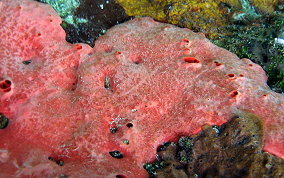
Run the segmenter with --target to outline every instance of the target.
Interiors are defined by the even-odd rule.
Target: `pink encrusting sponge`
[[[226,122],[232,117],[244,112],[252,113],[260,118],[264,124],[264,150],[284,159],[284,96],[270,90],[266,83],[267,77],[261,67],[247,59],[240,59],[235,55],[213,44],[202,35],[183,28],[179,28],[172,25],[156,22],[150,18],[137,18],[109,29],[105,35],[100,37],[92,48],[85,44],[70,44],[65,41],[65,33],[60,25],[61,19],[50,6],[30,0],[1,0],[0,5],[0,107],[1,117],[9,118],[9,124],[0,131],[0,177],[64,177],[75,178],[85,177],[94,178],[139,178],[148,177],[147,171],[143,167],[143,163],[154,161],[157,148],[161,143],[168,141],[177,141],[180,136],[196,134],[204,124],[220,125]]]

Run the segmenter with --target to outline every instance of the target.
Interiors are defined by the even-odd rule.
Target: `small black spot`
[[[127,176],[123,175],[116,175],[116,178],[127,178]]]
[[[77,82],[78,82],[76,78],[76,80],[73,84],[72,82],[71,91],[75,91],[77,87]]]
[[[267,55],[266,54],[262,54],[264,64],[265,62],[266,64],[269,60]]]
[[[63,161],[59,161],[56,163],[60,166],[63,166],[64,164],[64,162]]]
[[[132,56],[130,60],[135,64],[139,64],[143,61],[141,57],[139,56]]]
[[[128,123],[126,126],[129,128],[132,128],[133,126],[133,124],[132,123]]]
[[[49,160],[54,162],[54,159],[52,157],[48,157]]]
[[[164,142],[162,145],[158,146],[157,151],[157,152],[164,151],[165,151],[167,147],[171,145],[171,142]]]
[[[218,62],[219,61],[215,61],[213,62],[217,65],[215,66],[221,66],[223,64]]]
[[[248,136],[244,138],[236,143],[238,145],[244,145],[248,144],[251,140]]]
[[[107,76],[105,76],[104,83],[104,88],[109,89],[111,89],[110,80],[111,79]]]
[[[127,140],[123,140],[123,143],[127,145],[129,144],[129,140],[125,139]]]
[[[109,152],[109,153],[112,157],[120,159],[124,157],[123,156],[122,153],[116,150],[114,151]]]
[[[110,130],[111,133],[116,133],[117,132],[117,128],[115,127],[111,127]]]
[[[0,129],[4,129],[8,126],[9,120],[3,113],[0,113]]]
[[[48,157],[48,160],[52,161],[53,162],[54,162],[60,166],[63,166],[64,164],[64,162],[60,160],[56,160],[52,157]]]
[[[27,65],[31,63],[31,60],[25,60],[27,61],[22,61],[23,64]]]

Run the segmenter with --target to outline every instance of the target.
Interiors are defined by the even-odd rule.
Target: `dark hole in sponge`
[[[107,76],[105,76],[104,83],[104,88],[109,89],[111,88],[110,82],[110,78]]]
[[[190,63],[197,63],[201,62],[197,59],[193,57],[185,57],[183,58],[185,62]]]
[[[221,66],[223,64],[218,62],[218,61],[213,62],[217,65],[215,66]]]
[[[11,85],[11,81],[9,80],[5,80],[0,83],[0,88],[4,90],[5,89],[9,88]]]
[[[142,58],[139,56],[135,56],[137,57],[132,57],[131,59],[133,63],[138,64],[142,62]]]
[[[0,113],[0,129],[4,129],[8,126],[9,120],[3,113]]]
[[[54,161],[54,159],[52,157],[48,157],[48,160],[52,161],[53,163]]]
[[[157,151],[157,152],[166,150],[166,146],[167,148],[170,144],[171,146],[171,142],[164,142],[162,145],[158,146]]]
[[[127,176],[123,175],[116,175],[116,178],[127,178]]]
[[[110,129],[110,133],[116,133],[117,132],[117,128],[115,127],[111,127]]]
[[[133,127],[133,124],[132,123],[128,123],[126,126],[129,128]]]
[[[109,153],[112,157],[120,159],[123,158],[123,154],[120,152],[116,150],[114,151],[109,152]]]
[[[231,96],[232,97],[236,97],[238,95],[238,91],[234,91],[230,94]]]
[[[10,86],[11,82],[10,80],[5,80],[4,82],[8,85]]]
[[[63,166],[64,164],[65,163],[61,160],[56,160],[52,157],[48,157],[48,160],[52,161],[53,162],[54,162],[60,166]]]
[[[77,81],[76,83],[72,83],[71,90],[71,91],[75,91],[77,87]]]
[[[0,82],[0,89],[4,90],[2,91],[5,92],[9,92],[11,90],[11,86],[12,82],[9,80],[4,80]]]
[[[22,61],[23,64],[27,65],[31,63],[31,60],[25,60],[27,61]]]
[[[64,164],[64,162],[60,160],[61,161],[59,161],[56,163],[60,166],[63,166]]]

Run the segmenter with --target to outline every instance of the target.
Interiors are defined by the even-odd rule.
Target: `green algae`
[[[65,23],[71,24],[75,26],[76,26],[80,23],[87,23],[88,21],[88,20],[83,18],[79,18],[74,15],[74,13],[76,10],[80,5],[80,1],[78,0],[40,0],[40,2],[46,3],[52,6]]]

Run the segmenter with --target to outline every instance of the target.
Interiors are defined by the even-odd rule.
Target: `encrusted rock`
[[[173,143],[164,145],[163,149],[157,152],[158,157],[155,163],[146,165],[151,177],[163,178],[204,177],[218,178],[221,177],[246,177],[250,178],[261,177],[284,177],[284,160],[266,152],[262,152],[263,146],[263,125],[262,121],[252,114],[244,114],[244,115],[233,117],[229,122],[224,124],[219,127],[215,126],[205,125],[198,134],[187,137],[181,137],[176,145]],[[157,167],[154,165],[161,165],[162,162],[162,166]]]

